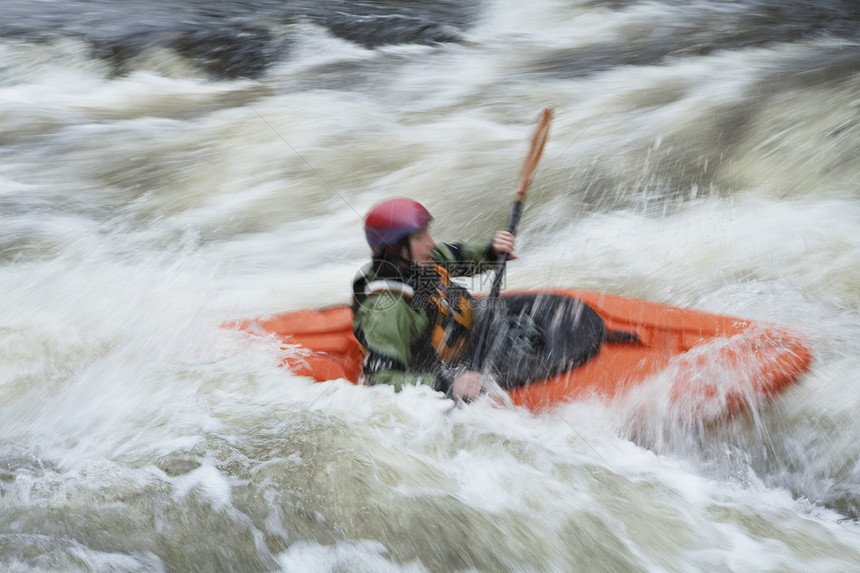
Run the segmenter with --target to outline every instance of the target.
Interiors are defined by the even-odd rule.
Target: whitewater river
[[[690,1],[511,0],[382,2],[255,0],[214,1],[4,0],[0,17],[0,569],[12,571],[208,571],[850,572],[860,570],[860,32],[860,9],[855,1],[706,0]],[[526,206],[506,287],[575,286],[776,323],[806,334],[814,348],[814,368],[790,391],[730,422],[705,424],[671,415],[659,400],[579,401],[538,415],[484,400],[458,410],[427,389],[366,388],[339,381],[315,384],[278,367],[281,352],[272,340],[252,340],[220,325],[239,318],[347,302],[352,275],[368,260],[361,215],[379,200],[406,194],[432,210],[436,240],[483,239],[505,226],[522,159],[542,108],[556,109],[550,138]]]

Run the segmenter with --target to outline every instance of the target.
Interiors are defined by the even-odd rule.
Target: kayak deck
[[[640,344],[603,345],[597,355],[583,366],[538,384],[512,390],[510,394],[514,403],[538,411],[561,401],[594,395],[611,400],[659,374],[661,384],[670,384],[669,395],[674,401],[734,413],[752,401],[771,397],[797,382],[810,367],[812,356],[808,341],[801,335],[782,328],[737,318],[591,291],[559,289],[549,291],[578,298],[596,310],[606,323],[607,329],[636,332]]]

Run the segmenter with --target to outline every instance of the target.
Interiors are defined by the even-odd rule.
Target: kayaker
[[[466,369],[469,340],[476,304],[466,289],[450,280],[452,276],[471,276],[488,270],[501,252],[514,258],[514,236],[505,230],[497,232],[492,241],[474,244],[462,243],[436,244],[427,229],[433,217],[419,202],[406,198],[398,198],[382,202],[371,209],[365,219],[366,238],[372,252],[372,263],[353,283],[354,332],[364,351],[363,373],[368,384],[390,384],[398,391],[406,385],[425,384],[458,399],[473,399],[481,392],[482,374]]]

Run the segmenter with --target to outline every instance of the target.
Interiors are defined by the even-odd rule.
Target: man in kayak
[[[399,198],[385,201],[372,208],[365,218],[365,234],[372,253],[371,265],[353,283],[354,332],[364,352],[363,373],[369,384],[389,384],[399,390],[405,385],[421,383],[447,393],[457,399],[473,399],[481,392],[482,378],[479,372],[469,371],[463,366],[472,327],[475,304],[468,291],[450,280],[452,276],[470,276],[487,270],[501,252],[513,256],[515,237],[506,231],[498,231],[491,242],[476,244],[457,243],[437,245],[427,230],[432,217],[424,206],[411,199]]]

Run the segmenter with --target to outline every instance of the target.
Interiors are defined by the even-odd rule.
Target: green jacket
[[[438,364],[439,368],[418,370],[415,366],[414,346],[421,337],[426,335],[433,325],[427,312],[415,308],[405,296],[398,292],[385,291],[369,296],[354,308],[354,327],[362,332],[368,353],[368,360],[373,356],[388,357],[399,363],[399,367],[372,368],[370,373],[365,362],[365,373],[369,384],[390,384],[398,391],[406,385],[424,384],[439,389],[441,360]],[[488,269],[486,263],[495,260],[496,254],[490,242],[477,244],[438,244],[432,255],[433,260],[446,268],[451,276],[470,276]],[[367,283],[375,278],[369,275]]]

